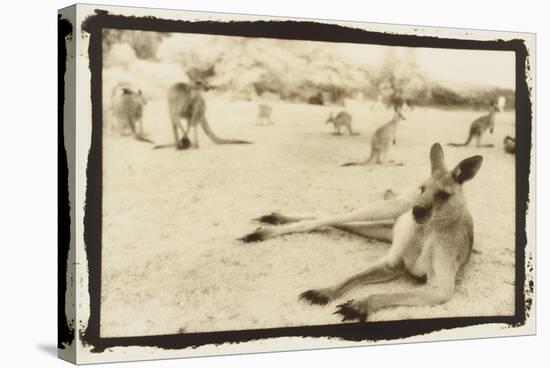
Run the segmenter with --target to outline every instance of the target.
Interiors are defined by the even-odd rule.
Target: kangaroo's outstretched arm
[[[419,192],[418,188],[414,188],[409,190],[401,195],[388,200],[379,200],[371,203],[366,207],[347,213],[329,216],[322,218],[301,221],[280,226],[259,228],[254,232],[247,235],[240,239],[246,242],[260,241],[286,234],[302,232],[308,232],[322,227],[342,225],[350,222],[365,221],[375,221],[395,219],[407,211],[412,208],[414,202]]]

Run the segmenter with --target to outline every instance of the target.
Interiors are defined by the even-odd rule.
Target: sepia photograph
[[[175,348],[289,336],[336,337],[336,342],[394,340],[462,327],[498,323],[509,326],[525,323],[532,302],[526,253],[526,225],[531,143],[531,107],[528,93],[525,45],[521,42],[496,40],[489,36],[462,40],[357,30],[339,24],[244,21],[241,28],[224,22],[186,22],[179,28],[160,19],[129,18],[98,12],[85,21],[83,29],[90,33],[91,115],[91,146],[88,159],[84,240],[90,276],[90,320],[82,338],[102,352],[106,347],[136,345]]]
[[[349,320],[397,320],[419,318],[510,315],[514,314],[515,238],[515,179],[514,138],[515,55],[511,52],[437,49],[118,30],[104,30],[103,105],[106,110],[103,131],[103,204],[101,330],[106,337],[333,324]]]

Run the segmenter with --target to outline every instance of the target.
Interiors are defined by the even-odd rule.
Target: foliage
[[[410,105],[485,108],[499,96],[506,96],[506,108],[514,107],[514,90],[499,88],[469,86],[465,88],[429,80],[417,63],[414,48],[388,48],[383,55],[379,68],[369,65],[369,56],[366,52],[364,63],[353,63],[339,54],[336,46],[318,42],[228,37],[222,36],[167,34],[154,32],[109,30],[104,31],[104,50],[106,68],[118,68],[122,75],[134,74],[133,79],[145,81],[151,86],[141,86],[160,96],[171,82],[187,80],[196,71],[207,72],[208,83],[220,92],[227,92],[239,98],[252,99],[267,95],[288,101],[315,104],[343,104],[347,98],[362,98],[382,102],[391,107],[397,107],[405,102]],[[170,73],[161,70],[166,68]]]

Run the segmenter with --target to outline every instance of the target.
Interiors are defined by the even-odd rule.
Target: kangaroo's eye
[[[419,187],[421,188],[419,188],[422,194],[423,192],[424,194],[425,188],[425,186],[423,185],[421,186]]]
[[[436,197],[442,200],[447,200],[450,196],[451,195],[447,192],[443,191],[439,191],[436,193]]]

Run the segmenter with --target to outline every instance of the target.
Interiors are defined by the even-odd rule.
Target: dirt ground
[[[406,278],[383,284],[363,286],[324,306],[312,306],[296,298],[303,290],[331,285],[363,269],[386,252],[388,245],[329,229],[307,234],[293,234],[259,243],[246,244],[235,240],[259,226],[250,220],[275,210],[291,212],[336,213],[352,210],[380,198],[388,187],[397,192],[408,186],[420,184],[429,174],[429,149],[432,143],[465,140],[470,122],[484,112],[419,109],[405,113],[407,119],[398,126],[397,144],[390,153],[391,158],[404,163],[403,167],[339,167],[343,163],[360,159],[369,154],[370,136],[374,129],[391,118],[390,110],[370,110],[366,105],[354,104],[346,109],[353,115],[353,125],[360,136],[332,136],[332,127],[324,124],[329,112],[342,109],[308,105],[272,103],[274,126],[256,126],[256,103],[207,98],[209,124],[220,137],[252,140],[254,145],[215,145],[201,132],[199,150],[177,151],[173,149],[152,150],[150,145],[104,130],[101,335],[106,336],[131,336],[340,323],[340,318],[332,314],[338,303],[385,290],[400,290],[413,287],[415,282]],[[514,238],[515,234],[514,157],[503,152],[501,146],[504,135],[514,135],[514,112],[505,112],[498,116],[494,135],[486,135],[483,141],[494,143],[497,147],[481,149],[444,147],[448,165],[452,166],[465,157],[482,153],[484,160],[480,173],[463,187],[475,224],[474,253],[459,280],[453,300],[443,305],[433,307],[402,307],[384,310],[371,315],[369,320],[381,320],[480,315],[509,315],[514,313]],[[148,101],[145,112],[145,129],[157,143],[171,143],[171,132],[165,101]]]

